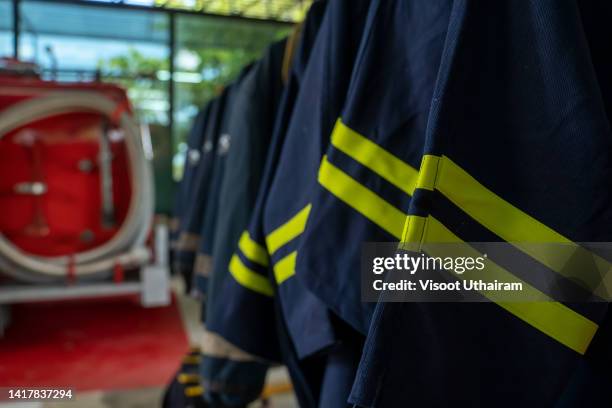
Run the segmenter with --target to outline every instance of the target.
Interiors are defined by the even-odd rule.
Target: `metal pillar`
[[[12,0],[13,12],[13,57],[17,60],[19,57],[19,46],[20,24],[20,0]]]

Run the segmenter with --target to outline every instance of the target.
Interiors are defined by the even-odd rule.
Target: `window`
[[[259,58],[267,47],[274,41],[281,38],[289,33],[291,27],[272,23],[252,22],[186,15],[178,15],[176,25],[175,86],[175,110],[174,114],[175,140],[179,143],[183,142],[197,112],[225,86],[238,75],[243,67]]]
[[[103,80],[118,83],[126,88],[141,121],[152,124],[169,125],[169,99],[166,82],[160,72],[168,69],[169,47],[169,19],[165,13],[107,8],[22,0],[21,17],[20,58],[37,63],[40,67],[44,78],[66,81],[93,80],[97,74]]]
[[[12,57],[14,53],[13,48],[13,8],[11,0],[0,0],[0,57]]]
[[[244,66],[260,57],[267,46],[290,32],[291,25],[284,23],[213,16],[161,8],[133,8],[125,4],[144,6],[163,4],[152,0],[135,0],[110,6],[110,0],[82,1],[69,0],[65,1],[20,0],[20,22],[19,53],[20,59],[36,63],[40,68],[43,78],[64,81],[87,81],[96,79],[121,85],[126,89],[140,121],[149,124],[156,158],[167,160],[167,174],[171,169],[176,179],[182,174],[184,141],[197,112],[225,86],[235,78]],[[12,0],[0,0],[0,53],[13,54]],[[257,1],[238,5],[246,6],[252,3],[251,12],[273,11],[277,17],[287,19],[302,12],[309,1],[279,0],[279,8],[265,7]],[[172,7],[192,7],[199,10],[222,13],[224,0],[184,2],[176,0],[166,5]],[[174,56],[170,55],[172,49],[170,27],[174,17]],[[174,61],[174,75],[170,73],[170,60]],[[175,90],[170,98],[170,88]]]

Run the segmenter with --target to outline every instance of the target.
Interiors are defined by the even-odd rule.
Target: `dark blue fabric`
[[[268,316],[274,316],[274,299],[252,291],[244,287],[233,279],[228,279],[223,287],[222,292],[227,299],[222,318],[215,319],[213,324],[214,330],[230,341],[249,353],[274,361],[281,361],[276,330],[276,322]],[[248,229],[251,236],[255,241],[261,244],[265,242],[260,229],[260,214],[269,183],[269,177],[275,166],[278,155],[278,150],[284,137],[284,130],[292,108],[293,96],[298,88],[294,67],[292,73],[283,92],[272,138],[268,152],[262,180]],[[266,267],[263,271],[255,265],[247,265],[267,278],[269,273]],[[250,322],[245,327],[242,322]],[[257,330],[247,330],[251,327]]]
[[[572,240],[578,242],[611,241],[612,193],[610,186],[612,167],[612,136],[608,117],[610,89],[604,87],[609,81],[599,79],[593,65],[610,61],[585,33],[585,26],[591,32],[610,30],[609,18],[580,10],[587,2],[561,1],[485,2],[455,0],[453,4],[442,60],[429,114],[424,153],[447,156],[500,197]],[[592,390],[610,385],[609,379],[590,367],[583,357],[494,304],[382,304],[377,307],[351,399],[356,404],[369,407],[442,406],[548,407],[608,406],[610,398]],[[444,205],[437,205],[436,200],[446,200],[443,196],[421,194],[411,200],[409,213],[444,218],[447,214]],[[461,238],[478,241],[469,223],[455,222],[451,231]],[[607,304],[587,304],[588,315],[599,323],[607,311]]]
[[[219,204],[219,196],[225,171],[227,154],[232,141],[227,131],[231,121],[233,104],[241,82],[251,69],[250,65],[242,70],[238,78],[224,90],[220,98],[223,98],[222,104],[218,112],[218,120],[216,130],[217,137],[215,147],[215,153],[211,170],[209,186],[206,193],[196,205],[199,210],[196,217],[200,230],[200,236],[197,253],[201,256],[212,258]],[[198,275],[196,279],[196,287],[202,300],[202,321],[204,321],[207,313],[206,308],[207,302],[211,289],[209,283],[209,277]]]
[[[227,89],[216,99],[212,102],[207,123],[205,125],[205,141],[211,144],[212,149],[207,152],[205,156],[201,159],[194,176],[192,184],[190,188],[191,191],[185,202],[185,211],[181,220],[181,232],[185,232],[193,234],[199,234],[202,226],[202,217],[206,210],[205,204],[205,200],[213,180],[213,169],[217,160],[216,153],[217,146],[221,131],[223,112],[224,111],[227,97]]]
[[[612,385],[612,376],[608,367],[597,366],[585,360],[581,360],[562,394],[554,408],[602,407],[612,406],[612,395],[610,392]]]
[[[214,407],[218,406],[229,407],[245,407],[250,403],[256,400],[261,394],[265,381],[268,365],[260,362],[254,362],[234,361],[223,358],[217,358],[209,356],[205,356],[200,367],[200,373],[202,377],[202,384],[205,390],[204,400]]]
[[[447,1],[375,1],[371,4],[342,115],[343,123],[418,170],[420,164],[430,101],[437,73],[448,21],[449,5]],[[397,241],[397,239],[339,199],[319,184],[313,194],[313,207],[298,253],[297,276],[340,317],[365,336],[375,304],[361,303],[361,285],[359,277],[361,242]],[[327,152],[328,160],[401,211],[408,211],[410,196],[351,158],[331,146]]]
[[[219,194],[225,171],[226,159],[231,141],[228,137],[228,131],[232,118],[232,108],[241,83],[245,76],[251,71],[252,64],[243,68],[238,77],[229,85],[224,89],[220,97],[220,105],[218,113],[218,120],[215,129],[216,136],[215,155],[213,166],[211,170],[211,179],[208,193],[204,196],[202,201],[196,204],[200,209],[196,218],[200,223],[193,223],[199,227],[200,236],[199,253],[208,255],[212,255],[213,246],[219,201]]]
[[[322,379],[318,408],[335,408],[348,406],[348,399],[355,377],[363,347],[363,337],[352,329],[346,323],[334,318],[333,321],[338,337],[342,339],[324,354],[326,361],[325,370]]]
[[[295,99],[301,84],[310,53],[311,45],[320,24],[327,2],[317,2],[311,8],[305,21],[290,72],[288,83],[285,87],[277,115],[273,135],[267,155],[262,179],[248,229],[253,240],[264,246],[265,240],[262,225],[262,212],[268,193],[271,181],[277,166],[285,138],[286,130],[294,108]],[[270,316],[274,316],[274,298],[262,295],[240,285],[232,279],[228,279],[223,291],[226,300],[224,313],[225,317],[214,324],[214,329],[228,339],[250,353],[268,358],[273,357],[279,358],[277,335],[276,331],[259,330],[248,336],[242,333],[241,320],[250,320],[264,324],[270,320]],[[268,269],[261,270],[252,265],[248,265],[268,279]],[[276,344],[276,349],[269,347]]]
[[[264,212],[264,233],[269,234],[290,219],[311,202],[312,191],[315,186],[318,169],[322,157],[329,144],[329,138],[335,122],[343,106],[367,10],[368,1],[335,1],[330,3],[312,48],[311,57],[304,73],[303,85],[296,99],[294,110]],[[333,328],[329,320],[327,307],[305,287],[310,276],[298,272],[295,276],[281,283],[278,290],[287,326],[299,356],[303,358],[332,345],[336,340]],[[298,248],[301,237],[297,237],[272,255],[273,264]]]
[[[283,40],[272,45],[263,57],[238,84],[232,104],[227,129],[231,141],[225,164],[225,171],[219,188],[212,256],[213,262],[207,297],[208,309],[207,323],[209,330],[214,331],[216,318],[221,316],[226,306],[222,290],[225,280],[233,280],[228,269],[229,262],[243,231],[247,228],[256,199],[274,126],[276,114],[282,88],[281,73],[286,41]]]
[[[212,184],[213,176],[213,170],[216,160],[216,149],[222,118],[222,112],[226,97],[226,91],[221,95],[212,101],[209,107],[206,123],[203,123],[204,129],[204,140],[211,144],[211,148],[199,161],[197,166],[194,171],[186,176],[190,176],[191,182],[188,186],[188,194],[184,197],[183,210],[180,220],[179,236],[186,234],[199,234],[201,226],[206,194]],[[194,250],[180,248],[176,252],[174,261],[184,269],[192,270],[195,256]]]
[[[200,111],[196,117],[187,141],[188,148],[185,162],[184,173],[175,197],[175,203],[173,216],[178,222],[178,227],[175,231],[171,231],[171,242],[177,243],[181,235],[189,232],[189,224],[188,219],[194,208],[188,203],[199,202],[198,198],[194,198],[196,192],[206,187],[212,166],[214,146],[216,135],[210,126],[211,112],[216,101],[214,100],[206,105],[204,110]],[[175,248],[171,254],[171,264],[173,272],[182,276],[186,285],[186,292],[189,293],[191,287],[194,256],[193,251],[188,251],[184,248]],[[198,159],[194,160],[192,155],[197,155]]]
[[[260,294],[242,286],[232,279],[227,279],[223,291],[224,301],[223,319],[215,319],[214,330],[240,348],[252,354],[271,360],[282,360],[288,367],[296,395],[301,407],[315,407],[319,392],[319,386],[324,360],[313,358],[301,362],[298,358],[285,326],[277,299]],[[277,166],[296,99],[310,55],[311,48],[326,7],[327,1],[319,1],[313,4],[304,22],[288,78],[276,117],[276,121],[255,206],[248,229],[251,237],[261,245],[265,245],[265,237],[262,225],[262,213],[272,179]],[[273,286],[275,281],[269,275],[271,271],[248,263],[241,252],[237,250],[237,255],[254,271],[269,279]]]
[[[222,136],[227,143],[217,149],[220,164],[215,175],[215,186],[211,191],[211,206],[205,209],[205,218],[212,234],[205,238],[210,245],[213,267],[208,281],[206,301],[204,301],[207,330],[215,332],[215,322],[225,318],[225,298],[220,291],[229,277],[228,264],[242,231],[246,228],[257,190],[276,113],[276,108],[281,90],[281,69],[285,45],[285,40],[271,46],[262,59],[245,73],[232,85],[223,116]],[[203,376],[209,384],[206,388],[205,399],[212,404],[221,403],[227,406],[244,406],[256,399],[262,390],[268,365],[260,362],[247,362],[206,356],[202,365]]]
[[[206,134],[206,127],[214,99],[206,105],[205,108],[199,111],[195,118],[186,141],[187,149],[183,175],[180,182],[175,195],[174,202],[173,216],[180,221],[184,212],[193,188],[193,183],[197,169],[202,162],[206,161],[204,157],[204,141]],[[179,228],[174,232],[170,239],[177,239],[180,232],[180,223]],[[198,160],[189,159],[192,152],[198,152],[199,156]]]
[[[215,217],[216,221],[212,255],[213,263],[206,302],[206,314],[207,330],[214,332],[217,324],[232,316],[227,316],[226,299],[221,290],[225,281],[231,279],[227,266],[242,231],[246,228],[257,190],[275,117],[276,109],[282,85],[280,79],[285,40],[273,45],[266,54],[236,86],[232,106],[228,107],[227,134],[231,139],[225,162],[225,167],[220,184]],[[220,402],[229,406],[241,406],[250,403],[261,393],[267,369],[267,364],[256,362],[243,362],[207,356],[202,365],[203,376],[215,386],[206,392],[206,399],[212,403]],[[244,337],[252,332],[242,318],[239,323]],[[254,330],[267,329],[261,325]]]
[[[273,302],[275,320],[277,327],[276,332],[279,344],[279,349],[284,363],[289,373],[296,397],[298,401],[300,408],[319,408],[319,403],[322,385],[322,380],[326,369],[327,359],[324,354],[317,354],[301,359],[297,355],[293,342],[288,331],[280,302]]]
[[[218,132],[217,147],[212,172],[212,179],[208,194],[204,199],[201,205],[204,210],[200,212],[201,221],[200,226],[200,240],[198,253],[204,254],[208,256],[212,256],[213,251],[218,208],[219,210],[219,195],[224,176],[228,144],[232,142],[228,136],[228,128],[231,116],[231,109],[240,82],[239,79],[224,90],[225,100],[221,114],[222,118]],[[219,148],[222,143],[224,144],[225,148]]]

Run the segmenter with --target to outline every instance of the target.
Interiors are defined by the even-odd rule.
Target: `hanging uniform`
[[[198,209],[197,214],[194,218],[194,228],[200,228],[194,256],[191,263],[193,278],[193,292],[202,302],[202,306],[206,304],[207,291],[210,266],[209,250],[204,256],[202,248],[211,248],[210,242],[214,233],[214,214],[216,206],[215,198],[219,188],[219,179],[221,178],[227,149],[227,136],[224,132],[224,116],[231,97],[232,85],[228,85],[223,92],[216,107],[215,123],[213,128],[214,142],[213,158],[208,170],[208,176],[207,189],[200,189],[204,194],[199,197],[199,201],[193,205]]]
[[[239,240],[249,221],[261,179],[282,88],[281,74],[285,43],[284,39],[272,45],[263,57],[238,84],[231,105],[228,109],[227,135],[229,139],[229,147],[225,161],[225,167],[216,198],[217,206],[215,232],[212,244],[212,269],[209,280],[206,313],[206,323],[209,330],[217,319],[223,319],[227,298],[219,292],[226,280],[231,279],[228,269],[231,257]],[[216,342],[203,349],[208,354],[203,361],[202,372],[205,382],[205,388],[210,389],[210,383],[217,387],[207,392],[205,397],[212,403],[220,403],[231,406],[242,406],[255,400],[262,390],[269,363],[243,352],[236,358],[227,351],[238,348],[210,332],[205,336],[215,336]],[[213,349],[216,344],[220,349]]]
[[[515,256],[546,269],[546,273],[561,279],[564,265],[521,244],[532,242],[563,243],[573,251],[581,247],[578,242],[609,242],[612,237],[612,189],[612,137],[610,126],[612,100],[609,51],[601,38],[610,38],[609,5],[570,1],[480,2],[454,1],[428,121],[424,153],[401,241],[419,244],[427,252],[436,241],[453,243],[497,241],[514,243]],[[544,302],[515,303],[380,303],[375,312],[351,401],[362,407],[449,406],[544,407],[610,406],[609,359],[606,370],[597,371],[592,365],[602,357],[590,355],[590,345],[607,313],[608,303],[563,303],[552,300]],[[511,270],[489,256],[488,268],[508,280],[522,280],[527,291],[546,296],[546,288],[540,287],[529,269]],[[478,70],[465,68],[478,60]]]
[[[188,207],[187,203],[192,202],[193,192],[196,182],[197,174],[199,169],[208,168],[212,159],[212,151],[211,140],[213,135],[206,131],[213,102],[209,102],[204,109],[199,112],[195,119],[187,140],[187,149],[183,175],[176,194],[170,233],[171,263],[174,272],[181,275],[186,284],[187,292],[189,292],[191,281],[192,264],[189,253],[194,251],[188,248],[191,240],[186,234],[186,223],[182,222]],[[210,138],[205,143],[205,137]],[[179,239],[183,235],[182,241]]]
[[[215,233],[213,244],[213,265],[208,302],[212,305],[210,311],[215,310],[215,296],[228,275],[228,264],[238,242],[249,221],[261,180],[268,148],[273,130],[274,122],[282,88],[281,69],[285,47],[285,39],[272,45],[263,57],[240,82],[232,102],[227,131],[230,146],[226,156],[225,169],[217,198],[217,205]],[[215,313],[209,313],[207,320],[215,317]]]
[[[213,174],[213,169],[217,160],[220,141],[220,131],[224,107],[226,103],[227,93],[223,92],[220,96],[211,103],[207,122],[205,126],[205,134],[203,146],[204,156],[197,167],[190,190],[190,195],[186,197],[185,210],[181,220],[181,232],[174,260],[176,267],[186,278],[187,287],[191,290],[194,277],[193,275],[196,252],[201,240],[200,231],[202,227],[203,215],[206,210],[207,196],[214,181]]]
[[[212,314],[223,318],[213,318],[209,325],[209,329],[221,335],[231,343],[250,353],[270,361],[278,361],[282,358],[289,368],[295,391],[301,406],[316,406],[316,400],[309,379],[321,377],[317,364],[301,364],[297,359],[274,300],[275,289],[268,277],[269,257],[262,228],[262,213],[271,181],[278,162],[288,124],[292,114],[296,96],[301,88],[305,68],[310,56],[310,51],[326,6],[327,2],[320,1],[313,4],[301,29],[290,72],[278,112],[272,140],[268,152],[263,176],[249,228],[240,237],[237,250],[229,262],[229,268],[232,278],[227,280],[223,289],[224,304],[222,312]]]
[[[216,139],[214,161],[210,170],[210,181],[205,194],[201,198],[199,206],[200,210],[197,217],[200,234],[194,263],[192,263],[195,283],[195,289],[202,300],[202,320],[205,320],[205,309],[207,302],[209,277],[212,265],[212,256],[219,200],[218,196],[226,167],[225,162],[232,141],[228,131],[231,120],[231,111],[242,79],[248,74],[252,65],[244,67],[235,81],[223,90],[222,96],[223,100],[219,110],[217,126],[215,128]]]
[[[201,243],[200,235],[197,231],[202,228],[204,211],[208,211],[209,195],[213,193],[214,183],[214,169],[218,167],[221,161],[218,150],[225,110],[228,102],[229,87],[224,89],[221,95],[210,102],[207,108],[203,148],[205,155],[200,159],[188,187],[188,194],[178,199],[183,200],[180,224],[180,233],[174,257],[175,269],[182,271],[186,282],[190,287],[193,278],[195,251]],[[179,371],[168,387],[164,396],[163,407],[172,407],[205,406],[203,395],[202,379],[200,372],[202,358],[198,355],[196,362],[190,361],[182,365]],[[206,277],[199,276],[199,290],[206,286]],[[200,299],[204,303],[206,298]],[[190,358],[195,359],[196,355]]]
[[[319,168],[318,185],[313,194],[310,217],[298,251],[296,276],[346,322],[363,334],[367,332],[374,305],[362,302],[360,276],[361,242],[399,241],[413,189],[409,181],[415,179],[421,158],[429,105],[438,68],[450,10],[448,1],[407,2],[397,1],[374,1],[371,5],[342,117],[338,119],[331,135],[331,144]]]
[[[298,357],[303,359],[324,351],[326,360],[317,407],[337,407],[345,405],[353,381],[361,346],[353,333],[341,322],[329,313],[327,306],[306,287],[304,280],[295,276],[295,261],[300,255],[299,247],[301,236],[313,205],[312,192],[317,182],[317,171],[322,157],[328,145],[333,127],[344,103],[368,8],[368,1],[335,1],[329,3],[314,44],[297,98],[280,157],[267,197],[263,214],[263,230],[277,288],[277,297],[282,309],[283,316]]]
[[[195,173],[203,154],[203,141],[205,133],[205,126],[210,110],[211,101],[205,107],[199,111],[195,118],[186,141],[187,149],[185,157],[184,171],[175,195],[173,211],[172,226],[171,231],[174,245],[178,236],[180,221],[185,207],[186,199],[190,192]]]
[[[255,242],[261,250],[257,253],[241,252],[247,262],[257,263],[257,255],[273,264],[274,276],[278,288],[276,292],[285,322],[299,358],[303,359],[320,351],[335,345],[329,355],[318,406],[338,406],[345,403],[352,383],[358,357],[351,355],[350,364],[346,364],[345,350],[340,351],[336,342],[339,323],[332,323],[326,307],[293,277],[293,264],[301,232],[308,216],[311,189],[316,184],[316,174],[323,153],[327,146],[332,128],[344,101],[367,9],[367,2],[354,2],[339,1],[330,3],[312,48],[311,54],[304,72],[300,91],[296,96],[295,106],[286,134],[265,206],[263,232],[267,236],[265,246]],[[359,347],[350,347],[351,354],[359,354]]]

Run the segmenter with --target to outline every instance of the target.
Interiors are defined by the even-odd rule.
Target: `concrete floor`
[[[76,393],[75,399],[70,401],[42,403],[38,402],[30,403],[0,403],[0,408],[74,408],[78,407],[95,408],[154,408],[160,406],[164,388],[146,388],[134,390],[119,390],[100,392],[90,392]],[[201,337],[202,329],[199,318],[200,311],[198,302],[182,294],[181,282],[177,280],[174,284],[174,289],[178,299],[184,326],[189,337],[191,344],[198,344]],[[274,396],[265,408],[297,408],[298,404],[293,393]],[[282,366],[270,370],[268,376],[268,384],[280,384],[290,382],[286,371]],[[250,405],[253,408],[261,407],[262,403],[258,401]]]

